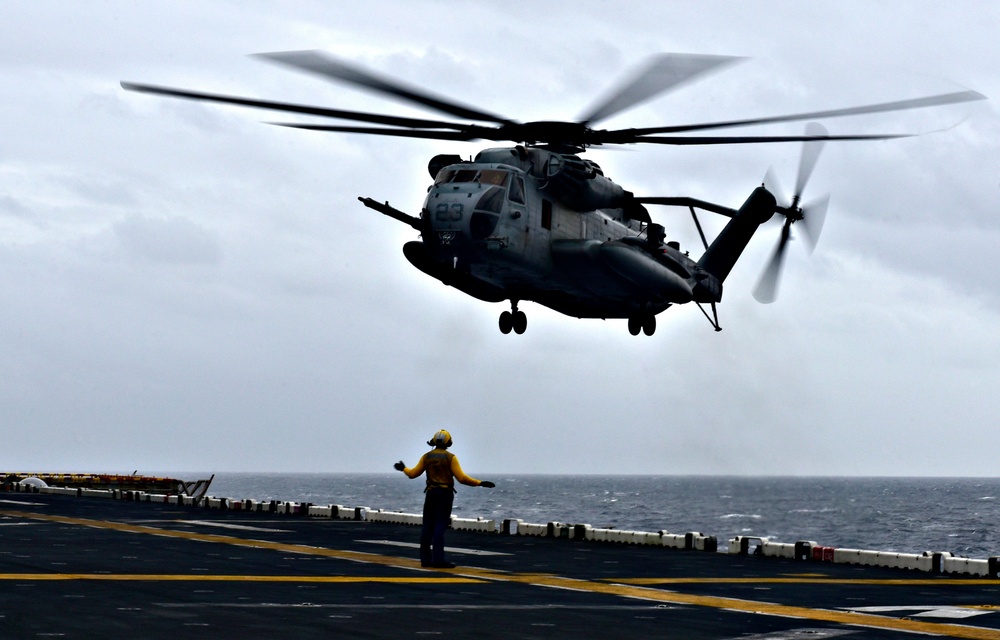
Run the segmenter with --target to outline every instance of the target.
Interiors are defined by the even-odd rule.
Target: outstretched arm
[[[416,478],[424,472],[424,458],[422,457],[414,468],[407,468],[401,460],[393,465],[395,469],[404,473],[411,479]]]
[[[470,486],[482,486],[488,488],[496,487],[494,483],[487,481],[482,481],[471,477],[464,473],[456,456],[452,456],[451,461],[451,471],[456,480],[463,484]]]

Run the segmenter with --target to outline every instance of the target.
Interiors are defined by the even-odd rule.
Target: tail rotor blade
[[[817,162],[826,140],[819,140],[812,140],[804,142],[794,194],[795,199],[800,198]],[[821,124],[814,122],[809,122],[806,127],[806,135],[812,137],[827,136],[828,132]]]
[[[803,207],[803,225],[804,235],[808,242],[810,251],[814,251],[822,231],[831,195],[827,194],[821,198]]]
[[[764,187],[768,189],[775,197],[777,201],[782,203],[787,201],[786,195],[784,191],[781,187],[780,183],[772,167],[769,167],[764,178]]]
[[[782,229],[782,234],[775,251],[761,276],[752,293],[753,297],[762,304],[769,304],[776,301],[781,271],[787,243],[790,237],[790,223],[786,222]]]
[[[806,137],[811,139],[804,142],[800,159],[794,194],[789,205],[778,207],[778,211],[785,217],[778,245],[752,293],[757,301],[766,304],[774,302],[777,296],[781,270],[792,224],[798,221],[802,221],[810,252],[814,250],[823,226],[829,201],[829,194],[807,206],[800,206],[801,196],[816,165],[825,142],[822,138],[828,135],[826,129],[818,123],[810,122],[806,128]],[[765,185],[780,202],[787,202],[775,176],[770,167],[765,175]]]

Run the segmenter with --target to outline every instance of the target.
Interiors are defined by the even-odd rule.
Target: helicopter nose
[[[472,206],[471,194],[444,194],[429,200],[427,208],[430,214],[433,229],[438,230],[463,231],[464,227],[463,223],[467,216],[467,212],[471,212]]]
[[[476,201],[471,189],[467,188],[456,190],[450,187],[446,189],[435,187],[429,192],[424,209],[429,222],[431,233],[425,240],[444,248],[455,248],[461,244],[469,237],[468,228],[469,221]]]
[[[487,239],[495,230],[505,206],[505,190],[498,186],[473,183],[459,188],[453,185],[443,188],[433,188],[428,195],[426,208],[435,237],[450,244],[467,240],[477,242]]]

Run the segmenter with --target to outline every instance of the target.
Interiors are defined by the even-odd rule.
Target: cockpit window
[[[451,169],[442,169],[436,176],[434,184],[437,185],[446,183],[450,181],[456,172],[455,170]]]
[[[442,169],[435,178],[435,185],[439,185],[447,183],[468,183],[479,182],[479,184],[503,187],[507,185],[510,174],[509,171],[494,169],[486,169],[479,171],[475,169]],[[523,185],[520,190],[523,192]]]
[[[493,213],[501,213],[503,205],[503,189],[495,187],[490,187],[480,199],[475,208],[477,210],[487,211]]]
[[[480,172],[479,181],[482,184],[487,185],[485,184],[500,186],[504,186],[508,176],[508,172],[500,170],[487,169]]]
[[[470,183],[474,181],[477,173],[477,171],[473,169],[463,169],[455,172],[454,176],[451,181],[455,183]]]
[[[525,204],[524,193],[524,187],[522,178],[516,175],[511,181],[509,188],[508,197],[511,202],[521,204]]]

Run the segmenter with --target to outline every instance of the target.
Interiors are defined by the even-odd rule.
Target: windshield
[[[484,170],[480,172],[479,181],[482,184],[487,184],[499,186],[505,186],[508,175],[508,172],[500,170]]]
[[[435,185],[447,183],[469,183],[478,182],[485,185],[506,186],[509,174],[508,171],[493,169],[485,169],[481,171],[474,169],[445,169],[440,171],[435,181]]]

